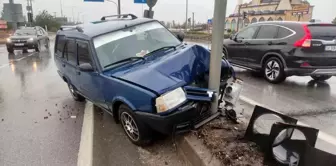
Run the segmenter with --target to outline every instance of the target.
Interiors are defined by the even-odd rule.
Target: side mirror
[[[79,65],[79,70],[85,72],[93,72],[94,70],[91,64],[87,63],[82,63],[84,64]]]
[[[178,33],[177,35],[178,41],[179,39],[182,43],[183,41],[185,36],[184,33]]]

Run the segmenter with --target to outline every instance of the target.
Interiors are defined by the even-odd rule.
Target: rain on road
[[[31,52],[23,54],[20,50],[14,54],[8,54],[5,45],[0,45],[0,137],[0,165],[76,165],[82,126],[84,103],[74,102],[65,84],[58,75],[53,60],[52,56],[49,51],[44,50],[40,53]],[[72,119],[71,116],[77,116]]]

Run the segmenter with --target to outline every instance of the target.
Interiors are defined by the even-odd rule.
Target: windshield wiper
[[[136,60],[142,59],[140,60],[145,60],[145,58],[141,57],[131,57],[129,58],[128,58],[115,62],[105,66],[103,67],[105,68],[118,64],[125,62]]]
[[[154,53],[162,50],[166,50],[174,48],[175,51],[177,46],[164,46],[166,47],[162,47],[151,52],[145,55],[146,56],[147,56]]]

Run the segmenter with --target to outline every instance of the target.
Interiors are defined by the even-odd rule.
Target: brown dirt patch
[[[229,121],[224,118],[220,119],[217,119],[206,125],[199,130],[194,132],[198,139],[200,139],[216,158],[217,158],[221,161],[223,165],[228,166],[263,166],[263,153],[259,149],[255,143],[246,141],[243,138],[246,128],[246,124],[235,124]]]

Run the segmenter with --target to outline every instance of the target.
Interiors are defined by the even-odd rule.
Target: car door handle
[[[77,75],[81,75],[81,72],[80,71],[76,71],[76,73]]]

